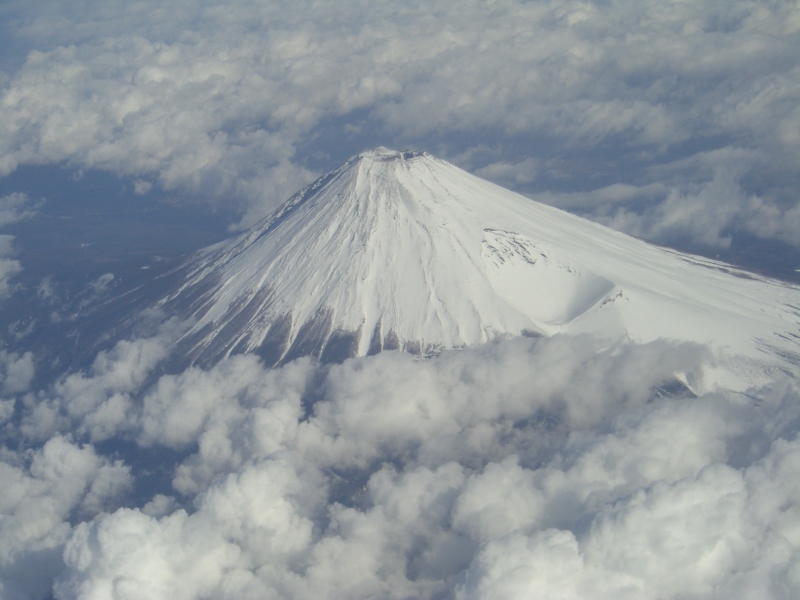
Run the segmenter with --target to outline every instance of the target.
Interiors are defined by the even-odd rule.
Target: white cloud
[[[456,598],[465,599],[493,597],[498,599],[529,598],[575,599],[588,597],[601,598],[635,598],[644,596],[637,596],[620,576],[587,567],[575,537],[571,532],[553,529],[549,529],[530,535],[516,533],[497,541],[486,544],[479,552],[455,591]]]
[[[737,394],[704,388],[703,373],[718,367],[703,347],[662,343],[602,347],[590,337],[509,340],[421,361],[395,352],[324,367],[305,359],[268,371],[252,356],[235,356],[209,369],[160,374],[181,325],[172,323],[151,337],[117,343],[84,372],[65,374],[46,390],[31,392],[35,359],[30,353],[0,353],[0,598],[46,598],[55,579],[55,597],[194,598],[444,597],[787,598],[800,596],[800,388],[791,380]],[[88,1],[12,7],[7,14],[16,43],[30,50],[14,72],[0,76],[0,173],[35,163],[104,170],[130,177],[135,194],[176,189],[214,202],[238,202],[247,225],[315,175],[306,158],[316,153],[335,162],[366,145],[422,146],[497,181],[647,239],[725,247],[737,230],[800,246],[797,190],[800,78],[795,58],[800,15],[795,2],[651,3],[528,2],[324,3],[135,3],[120,5]],[[11,236],[0,236],[0,299],[22,266],[13,257]],[[0,225],[31,216],[30,199],[16,193],[0,199]],[[98,293],[112,284],[110,273],[92,284]],[[43,280],[40,297],[54,297],[52,281]],[[697,398],[674,383],[691,379]]]
[[[89,283],[88,286],[95,294],[102,294],[108,291],[109,287],[115,279],[113,273],[105,273],[97,278],[97,279]]]
[[[0,392],[8,394],[23,392],[28,389],[34,376],[35,368],[32,352],[27,352],[22,354],[0,350]]]
[[[748,210],[749,206],[756,202],[756,198],[747,198],[731,173],[718,171],[710,182],[697,186],[691,186],[690,190],[670,189],[661,202],[641,212],[618,210],[600,221],[612,227],[643,238],[666,242],[682,236],[692,241],[711,247],[729,248],[731,241],[730,231]]]
[[[91,517],[104,509],[115,508],[114,502],[132,483],[128,468],[117,462],[111,462],[100,456],[89,446],[81,447],[62,437],[53,437],[40,449],[27,455],[15,455],[6,451],[0,457],[0,473],[3,483],[0,493],[0,580],[0,596],[4,598],[46,598],[50,591],[50,581],[65,566],[60,556],[71,529],[70,519]]]
[[[89,374],[59,383],[61,409],[71,420],[63,425],[91,437],[99,431],[92,412],[69,408],[83,395],[64,391],[82,389],[89,406],[120,393],[132,398],[122,419],[103,422],[102,436],[135,437],[143,448],[169,447],[162,465],[147,465],[173,473],[173,497],[160,488],[151,498],[138,491],[139,507],[87,519],[69,535],[64,556],[66,569],[56,579],[56,598],[117,594],[120,598],[273,597],[278,598],[351,597],[622,597],[714,597],[714,590],[725,590],[726,597],[774,597],[779,588],[793,596],[800,583],[792,574],[800,554],[794,505],[800,506],[797,466],[800,455],[800,392],[791,380],[748,393],[666,394],[655,389],[674,384],[677,373],[698,380],[713,363],[702,348],[658,343],[600,348],[592,338],[558,336],[548,339],[515,339],[421,361],[395,351],[325,367],[304,359],[274,370],[264,369],[253,356],[236,356],[209,369],[164,376],[145,390],[146,360],[148,341],[129,343],[102,357]],[[52,419],[32,406],[26,407],[27,432],[54,431]]]
[[[167,321],[156,335],[131,341],[121,340],[111,350],[99,352],[88,373],[81,372],[66,374],[59,378],[47,392],[36,397],[28,396],[24,399],[27,409],[19,430],[30,439],[45,440],[57,432],[73,432],[80,436],[86,436],[93,441],[105,440],[131,425],[131,417],[136,414],[133,397],[167,355],[171,344],[180,330],[180,325],[173,321]]]
[[[477,176],[499,183],[504,183],[506,187],[513,188],[517,184],[523,184],[532,182],[536,177],[538,170],[538,166],[536,161],[530,158],[514,163],[503,161],[492,163],[475,171]]]
[[[5,235],[0,235],[0,301],[6,298],[12,293],[13,289],[10,279],[19,273],[22,269],[20,262],[11,258],[15,254],[12,245],[15,236]]]
[[[800,206],[747,192],[742,183],[752,172],[769,168],[761,155],[739,148],[727,148],[723,150],[697,153],[691,157],[653,168],[653,177],[664,182],[641,185],[615,184],[587,192],[532,194],[533,199],[569,210],[635,236],[662,243],[688,242],[714,248],[728,248],[733,232],[745,232],[767,239],[775,239],[797,246],[800,242],[797,218],[800,214]]]
[[[10,224],[32,217],[36,212],[36,207],[31,205],[30,201],[27,195],[23,193],[13,193],[0,198],[0,227]]]
[[[115,282],[115,277],[113,273],[105,273],[87,284],[82,298],[79,303],[79,307],[85,307],[90,305],[107,294],[117,282]],[[54,295],[52,281],[44,279],[37,290],[37,295],[43,299],[51,299]]]
[[[590,4],[577,0],[530,3],[429,2],[406,9],[389,2],[327,4],[309,0],[289,6],[244,2],[228,8],[209,3],[166,9],[157,2],[115,8],[96,2],[12,12],[18,42],[32,51],[2,90],[0,171],[8,173],[21,164],[69,164],[76,168],[98,168],[133,177],[137,194],[154,184],[222,202],[237,198],[248,224],[313,177],[305,159],[316,151],[338,162],[366,144],[415,145],[456,157],[487,144],[501,154],[466,166],[523,191],[540,190],[555,178],[571,190],[602,189],[614,184],[645,188],[665,184],[649,167],[715,149],[743,149],[752,155],[741,173],[759,174],[766,163],[775,177],[765,177],[760,190],[713,183],[698,191],[676,189],[644,216],[630,211],[613,218],[592,208],[583,212],[626,230],[672,241],[686,239],[713,247],[726,244],[725,226],[798,244],[793,226],[798,199],[781,187],[798,169],[797,101],[800,96],[800,71],[795,65],[798,8],[793,2],[756,3],[746,0],[720,5],[686,2]],[[741,202],[759,204],[746,211]]]
[[[151,182],[143,180],[136,180],[134,183],[134,190],[137,195],[143,195],[147,193],[151,190],[153,186]]]

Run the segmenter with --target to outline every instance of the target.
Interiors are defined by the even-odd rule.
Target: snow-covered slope
[[[416,353],[479,344],[502,336],[537,335],[585,331],[642,341],[664,338],[702,342],[727,353],[750,357],[740,368],[763,372],[771,368],[793,369],[800,358],[800,288],[753,275],[723,264],[657,247],[505,190],[425,153],[397,152],[381,148],[357,156],[302,191],[253,228],[232,239],[199,252],[180,271],[181,283],[160,305],[196,321],[182,342],[189,360],[204,363],[238,352],[258,352],[271,364],[308,354],[332,361],[397,348]]]

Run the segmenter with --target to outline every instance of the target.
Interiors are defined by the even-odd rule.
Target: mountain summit
[[[428,154],[379,148],[356,156],[295,195],[260,223],[234,238],[198,252],[179,271],[180,283],[159,305],[195,322],[181,342],[191,362],[208,363],[233,353],[256,352],[272,365],[305,355],[332,361],[394,349],[420,354],[483,343],[498,338],[522,335],[550,335],[560,332],[594,332],[612,339],[622,337],[644,342],[659,338],[706,343],[725,351],[781,364],[797,361],[800,337],[800,288],[750,274],[721,263],[657,247],[503,189]]]

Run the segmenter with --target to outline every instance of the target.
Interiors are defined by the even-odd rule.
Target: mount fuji
[[[179,343],[181,355],[194,364],[209,364],[234,353],[255,352],[272,366],[307,354],[329,362],[395,349],[422,355],[518,335],[548,336],[559,333],[594,333],[611,341],[622,338],[644,343],[660,338],[706,344],[735,365],[727,371],[742,386],[782,371],[796,373],[800,364],[800,288],[740,270],[725,264],[655,246],[529,199],[481,179],[427,153],[378,149],[357,155],[295,195],[265,219],[234,238],[200,251],[167,276],[171,284],[156,305],[193,323]]]

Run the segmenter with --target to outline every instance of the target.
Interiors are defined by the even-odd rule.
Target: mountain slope
[[[471,175],[426,153],[398,152],[381,148],[356,156],[296,195],[266,219],[233,239],[200,251],[174,274],[181,283],[160,301],[159,306],[195,321],[181,343],[189,360],[203,364],[237,352],[257,352],[272,364],[308,354],[330,361],[396,348],[423,354],[521,334],[550,335],[560,332],[594,332],[612,339],[623,337],[642,342],[660,338],[706,343],[723,352],[749,357],[758,370],[795,368],[800,350],[800,288],[749,274],[724,264],[656,247],[554,208],[537,203]]]

